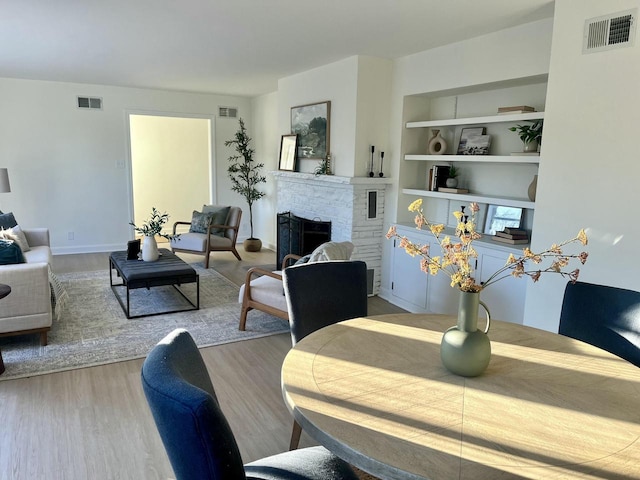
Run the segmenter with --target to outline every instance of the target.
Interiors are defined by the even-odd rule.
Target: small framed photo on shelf
[[[297,145],[297,135],[293,134],[294,135],[282,135],[280,151],[279,170],[290,171],[296,171]]]
[[[504,228],[513,228],[517,229],[521,228],[523,217],[523,208],[517,207],[511,207],[496,205],[489,205],[485,222],[484,233],[488,235],[495,235],[496,232],[504,230]]]
[[[467,138],[464,150],[461,155],[488,155],[491,143],[491,135],[472,135]]]
[[[484,127],[474,127],[470,128],[463,128],[461,132],[460,139],[458,146],[457,153],[459,155],[463,155],[465,150],[467,141],[470,136],[484,135],[486,131]]]

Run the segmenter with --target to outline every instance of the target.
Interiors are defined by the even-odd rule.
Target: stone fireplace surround
[[[331,239],[336,242],[351,241],[355,246],[353,258],[366,262],[368,270],[373,270],[373,294],[377,294],[380,290],[382,257],[382,242],[384,238],[384,201],[386,187],[391,183],[391,178],[367,177],[348,177],[284,171],[271,172],[277,182],[277,213],[290,212],[297,216],[313,220],[332,221]]]

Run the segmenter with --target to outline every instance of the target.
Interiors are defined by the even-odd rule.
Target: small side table
[[[7,285],[3,284],[0,284],[0,299],[1,299],[7,296],[11,293],[11,287]],[[3,362],[1,350],[0,352],[0,374],[4,373],[5,369],[5,367]]]

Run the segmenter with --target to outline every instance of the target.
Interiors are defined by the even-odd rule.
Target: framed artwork
[[[330,150],[330,113],[331,101],[293,107],[291,109],[291,134],[298,134],[297,156],[301,159],[325,159]]]
[[[294,171],[296,170],[296,161],[297,139],[297,135],[293,134],[294,135],[282,135],[281,140],[279,163],[279,170]]]
[[[496,232],[501,231],[506,227],[516,228],[520,228],[522,224],[523,214],[523,208],[515,207],[510,207],[495,205],[489,205],[487,212],[485,225],[484,229],[484,233],[490,235],[495,235]]]
[[[462,155],[488,155],[491,143],[491,135],[470,135],[467,139]]]
[[[471,128],[463,128],[461,132],[460,139],[458,146],[457,153],[459,155],[463,155],[466,147],[467,141],[470,136],[479,135],[484,135],[486,131],[484,127],[473,127]]]

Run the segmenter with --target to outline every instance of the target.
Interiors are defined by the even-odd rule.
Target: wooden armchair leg
[[[245,331],[246,327],[246,322],[248,311],[251,309],[243,304],[241,310],[240,320],[239,325],[239,330],[241,331]]]
[[[208,252],[205,252],[205,269],[208,269],[209,267],[209,262],[210,252],[206,251]]]
[[[47,331],[43,331],[40,335],[40,344],[41,346],[45,346],[48,344],[48,340]]]
[[[302,429],[298,422],[294,420],[289,450],[294,450],[298,448],[299,443],[302,431]]]
[[[232,247],[232,252],[236,257],[237,259],[241,261],[242,259],[235,247]]]

